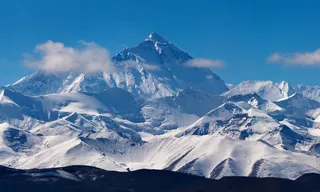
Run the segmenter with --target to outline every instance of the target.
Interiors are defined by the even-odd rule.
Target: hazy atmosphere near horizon
[[[27,192],[58,191],[159,192],[201,191],[230,192],[320,192],[320,44],[319,35],[320,1],[271,0],[265,1],[249,0],[237,1],[225,0],[171,1],[167,0],[153,1],[43,0],[1,0],[0,5],[0,192],[21,191]]]
[[[1,28],[0,43],[0,69],[0,86],[15,82],[22,76],[29,74],[35,69],[26,68],[25,59],[26,55],[34,54],[35,47],[48,41],[61,42],[65,47],[79,48],[79,41],[93,42],[107,50],[112,57],[125,48],[134,46],[152,32],[158,33],[194,57],[223,61],[225,66],[211,69],[228,83],[237,84],[245,80],[271,80],[276,82],[287,81],[292,85],[299,84],[316,85],[320,83],[318,76],[320,61],[320,56],[318,35],[320,31],[320,27],[317,23],[320,15],[318,9],[320,5],[318,1],[283,0],[257,1],[251,0],[241,1],[165,1],[89,1],[82,0],[76,1],[47,1],[35,0],[31,1],[13,0],[3,0],[0,7],[0,22]]]

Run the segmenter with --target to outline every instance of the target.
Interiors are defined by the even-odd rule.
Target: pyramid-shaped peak
[[[162,36],[155,32],[154,32],[150,34],[146,40],[150,40],[156,42],[164,43],[168,43],[168,41],[163,37]]]

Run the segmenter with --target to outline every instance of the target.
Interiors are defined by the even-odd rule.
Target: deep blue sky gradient
[[[135,45],[147,37],[149,33],[155,31],[195,57],[203,58],[220,59],[226,61],[227,67],[212,70],[227,82],[236,84],[244,80],[269,80],[278,81],[285,80],[292,84],[302,83],[312,85],[320,85],[319,67],[290,67],[266,62],[266,57],[274,52],[313,51],[320,47],[320,22],[320,1],[312,0],[305,1],[291,0],[213,0],[182,1],[164,0],[159,1],[145,0],[136,1],[130,0],[112,0],[106,1],[90,0],[1,0],[0,5],[0,85],[12,83],[24,75],[31,73],[31,70],[24,67],[22,61],[24,53],[32,52],[36,44],[42,43],[48,40],[63,42],[67,46],[76,46],[80,40],[93,41],[109,50],[113,56],[126,46],[130,47]]]

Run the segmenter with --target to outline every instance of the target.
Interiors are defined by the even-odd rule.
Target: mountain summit
[[[168,43],[168,41],[163,37],[157,33],[155,32],[151,33],[148,37],[149,38],[146,38],[146,40],[150,40],[155,42],[164,43]]]
[[[123,50],[112,59],[119,70],[111,73],[77,74],[78,73],[62,74],[41,72],[36,72],[30,76],[25,77],[8,87],[16,91],[29,95],[38,95],[54,93],[65,93],[79,91],[84,92],[97,93],[113,87],[124,89],[134,94],[142,97],[155,98],[173,95],[188,86],[204,91],[216,94],[220,94],[228,89],[223,81],[209,69],[189,67],[183,64],[192,58],[191,56],[163,38],[163,37],[156,33],[151,33],[146,39],[134,47]]]

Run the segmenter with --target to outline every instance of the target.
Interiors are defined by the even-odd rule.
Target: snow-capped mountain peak
[[[256,93],[261,97],[268,100],[272,101],[276,101],[281,99],[286,98],[294,93],[293,89],[291,88],[287,82],[283,81],[280,83],[275,83],[271,81],[269,81],[247,80],[249,81],[244,81],[239,84],[239,85],[235,86],[229,91],[223,94],[226,96],[230,96],[242,94]]]
[[[157,33],[155,32],[151,33],[146,39],[146,41],[150,41],[162,43],[168,43],[168,41],[163,37]]]
[[[311,86],[299,84],[293,87],[294,91],[300,93],[306,97],[317,101],[320,102],[320,86]]]
[[[171,96],[188,86],[207,92],[216,94],[220,94],[228,89],[224,82],[215,74],[209,69],[189,67],[183,64],[192,58],[189,54],[183,51],[156,33],[151,33],[149,37],[136,46],[123,50],[112,59],[117,69],[115,72],[101,72],[86,74],[68,73],[51,73],[38,71],[31,75],[23,78],[8,87],[18,92],[31,96],[55,93],[64,93],[81,91],[82,92],[98,93],[110,88],[116,87],[124,89],[137,96],[151,98],[155,98]]]
[[[288,97],[293,94],[294,94],[294,90],[293,89],[289,84],[288,82],[284,81],[281,82],[277,84],[277,85],[281,91],[281,93],[282,93],[284,97]]]

